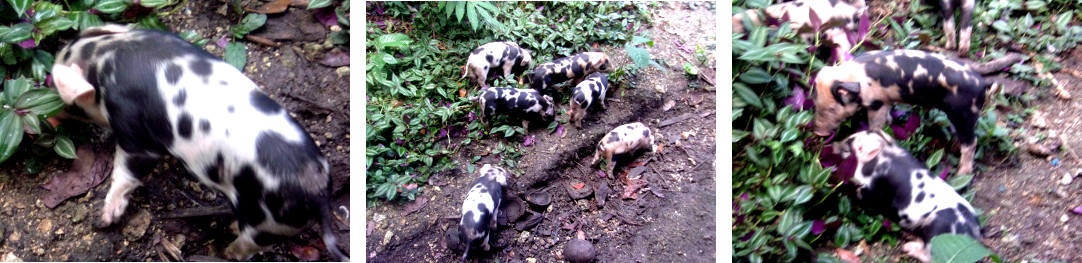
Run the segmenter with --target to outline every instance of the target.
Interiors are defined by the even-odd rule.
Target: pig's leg
[[[979,117],[977,111],[979,108],[973,105],[970,109],[962,110],[954,113],[948,112],[948,118],[954,126],[958,134],[958,139],[961,145],[961,154],[959,162],[959,171],[955,174],[970,174],[973,170],[973,163],[976,147],[976,142],[975,129]]]
[[[920,241],[913,241],[907,243],[903,245],[903,250],[909,255],[922,262],[931,262],[931,256],[930,249],[927,249],[924,244]]]
[[[251,255],[266,250],[271,245],[285,238],[281,236],[263,232],[262,233],[254,227],[249,225],[244,225],[239,236],[228,246],[224,252],[226,257],[233,260],[241,261],[245,261],[249,259]],[[262,245],[258,243],[266,243]]]
[[[888,122],[890,117],[889,114],[889,109],[892,107],[888,104],[880,104],[880,107],[878,109],[874,109],[871,107],[868,108],[869,122],[869,130],[879,130],[883,129]]]
[[[136,177],[142,177],[148,174],[156,165],[157,156],[146,154],[132,154],[117,146],[114,162],[114,166],[111,186],[106,196],[104,205],[102,209],[102,218],[99,226],[104,227],[116,222],[124,212],[128,203],[128,194],[142,183]]]
[[[973,24],[972,26],[974,4],[975,0],[962,0],[962,16],[960,22],[961,29],[959,39],[958,51],[963,56],[967,56],[969,51],[972,30]]]
[[[955,45],[956,36],[954,16],[955,16],[954,8],[952,0],[940,0],[941,5],[942,15],[944,19],[943,25],[944,27],[944,35],[947,40],[945,46],[947,50],[954,49]]]

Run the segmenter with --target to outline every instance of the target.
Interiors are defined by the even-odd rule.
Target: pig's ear
[[[835,142],[832,145],[833,153],[840,155],[844,158],[848,158],[852,153],[851,144],[854,138],[847,138],[846,140]]]
[[[832,84],[831,89],[833,95],[836,101],[837,101],[844,106],[845,105],[858,102],[860,93],[860,82],[836,82]]]
[[[84,102],[93,99],[94,89],[92,85],[87,82],[80,67],[75,64],[68,66],[60,64],[54,64],[52,70],[53,78],[59,94],[64,103],[71,105],[76,101]]]
[[[107,25],[95,27],[88,28],[81,32],[80,37],[91,37],[95,36],[128,32],[133,28],[127,26],[115,24],[107,24]]]
[[[857,156],[857,160],[862,163],[870,161],[878,155],[884,146],[883,141],[878,138],[874,138],[874,136],[863,136],[855,140],[853,147]]]
[[[889,134],[882,130],[875,130],[875,133],[880,137],[889,145],[894,145],[895,143],[895,141]]]

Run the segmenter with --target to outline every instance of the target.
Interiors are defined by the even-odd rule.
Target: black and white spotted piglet
[[[921,240],[904,244],[904,250],[912,256],[923,262],[930,262],[931,254],[929,242],[934,237],[940,234],[958,234],[969,235],[977,240],[981,240],[980,228],[973,207],[949,185],[937,176],[930,173],[924,164],[895,143],[891,137],[881,130],[859,132],[834,145],[834,149],[846,158],[851,154],[855,154],[857,159],[856,171],[852,179],[860,188],[857,195],[867,207],[887,207],[887,216],[899,221],[900,226],[920,236]]]
[[[576,86],[571,100],[569,113],[570,117],[570,121],[574,123],[576,127],[581,127],[581,121],[590,105],[596,101],[601,105],[603,110],[605,106],[604,102],[608,86],[608,76],[600,73],[592,73],[582,82]]]
[[[615,165],[613,158],[616,154],[634,153],[641,149],[650,149],[651,152],[656,152],[655,138],[650,129],[641,122],[636,122],[619,126],[608,133],[599,141],[591,164],[595,165],[602,160],[602,156],[607,162],[607,173],[611,177],[614,171]],[[620,179],[626,182],[628,181],[626,177]]]
[[[503,195],[503,190],[507,185],[508,172],[502,168],[493,166],[485,163],[479,171],[480,176],[473,181],[461,209],[462,214],[459,226],[459,241],[466,246],[462,260],[465,260],[471,249],[480,248],[486,251],[490,250],[489,239],[491,232],[497,230],[497,218]]]
[[[299,233],[313,221],[320,222],[326,247],[341,260],[349,260],[340,250],[331,227],[329,206],[331,185],[328,163],[303,127],[290,117],[287,111],[261,91],[257,85],[237,69],[211,54],[170,33],[152,30],[137,30],[115,25],[85,29],[75,41],[57,54],[52,73],[62,99],[68,106],[66,113],[110,126],[117,140],[111,186],[104,202],[99,227],[116,223],[127,208],[128,195],[156,165],[160,155],[175,155],[201,182],[222,191],[236,213],[239,235],[223,253],[230,259],[245,260],[280,240]]]
[[[592,73],[597,72],[609,73],[615,71],[615,66],[611,64],[608,56],[601,52],[584,52],[575,55],[558,59],[538,65],[533,71],[530,76],[531,88],[539,91],[546,92],[545,90],[553,85],[574,79],[573,85],[576,85],[586,77]]]
[[[522,48],[514,42],[505,41],[503,42],[493,42],[482,45],[471,52],[467,60],[462,77],[468,77],[474,83],[478,84],[483,88],[488,88],[487,83],[490,71],[497,70],[496,75],[517,75],[527,70],[532,60],[531,51]]]
[[[497,114],[502,114],[520,118],[524,129],[528,129],[529,122],[535,120],[539,120],[547,123],[553,121],[555,116],[555,105],[549,95],[541,95],[538,91],[531,89],[521,89],[490,87],[483,89],[478,97],[471,97],[470,101],[479,101],[482,108],[481,118],[482,122],[487,124],[489,118]]]

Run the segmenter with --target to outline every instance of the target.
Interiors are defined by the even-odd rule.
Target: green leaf
[[[1012,31],[1010,27],[1005,20],[996,20],[992,25],[993,28],[1002,33],[1009,33]]]
[[[739,79],[743,82],[750,84],[759,84],[766,83],[771,81],[772,77],[769,73],[762,69],[757,67],[750,69],[746,72],[740,75]]]
[[[332,0],[310,0],[307,9],[313,9],[326,7],[331,5]]]
[[[86,28],[104,25],[104,23],[97,15],[91,14],[87,11],[81,11],[77,12],[73,12],[70,18],[76,22],[75,29],[81,30]]]
[[[64,135],[58,135],[55,146],[53,148],[56,153],[61,156],[65,158],[72,159],[76,159],[75,149],[72,140],[68,136]]]
[[[649,66],[650,58],[650,53],[646,49],[635,47],[626,47],[625,49],[628,56],[631,60],[635,62],[635,68],[644,68]]]
[[[799,205],[811,200],[814,194],[811,186],[805,185],[797,187],[792,195],[794,196],[794,205]]]
[[[165,31],[169,30],[160,20],[157,16],[146,16],[139,20],[138,26],[142,28],[153,29]]]
[[[15,101],[20,96],[25,92],[31,88],[30,82],[24,77],[19,77],[21,78],[8,80],[4,84],[4,100],[10,103]]]
[[[32,30],[33,30],[33,25],[29,23],[24,22],[15,25],[9,28],[5,31],[0,29],[0,42],[12,44],[16,44],[25,40],[30,39]]]
[[[236,38],[241,38],[251,32],[263,26],[266,22],[267,16],[264,14],[249,13],[241,22],[241,23],[234,27],[231,30]]]
[[[3,162],[12,156],[23,138],[23,127],[21,119],[15,114],[14,110],[4,109],[0,109],[0,162]]]
[[[455,1],[454,4],[456,4],[456,16],[458,21],[462,21],[464,14],[465,14],[466,6],[467,3],[464,1]]]
[[[170,0],[141,0],[139,4],[145,7],[156,8],[164,6],[170,3],[172,1]]]
[[[1058,14],[1055,23],[1056,24],[1059,31],[1066,31],[1072,18],[1072,13],[1070,12],[1064,12],[1066,13],[1062,13]]]
[[[115,14],[123,11],[128,8],[128,0],[99,0],[93,8],[101,12],[108,14]]]
[[[13,105],[16,109],[30,111],[32,115],[51,116],[59,112],[64,106],[63,102],[55,89],[33,89],[23,93],[14,101]]]
[[[7,0],[7,1],[15,10],[17,17],[22,17],[26,16],[26,11],[30,5],[32,1],[30,0]]]
[[[944,149],[940,149],[936,151],[926,160],[926,167],[931,168],[936,166],[941,160],[944,154]]]
[[[733,83],[733,90],[736,96],[740,97],[744,101],[749,104],[758,108],[763,108],[763,105],[758,95],[748,87],[742,83]]]
[[[968,235],[950,234],[941,234],[931,239],[931,252],[934,263],[966,263],[975,262],[992,254],[988,249]]]
[[[247,57],[246,50],[246,46],[238,42],[230,42],[226,47],[224,58],[226,62],[243,72],[246,63]]]
[[[473,30],[475,31],[477,30],[479,26],[479,22],[477,17],[477,13],[473,4],[473,2],[467,2],[467,9],[466,7],[467,18]]]
[[[403,48],[408,46],[413,41],[407,35],[400,33],[394,33],[380,36],[376,40],[376,49],[382,49],[388,47]]]
[[[957,175],[948,179],[947,182],[952,188],[958,191],[969,185],[973,178],[973,174],[967,174],[965,175]],[[931,175],[934,176],[936,175]]]

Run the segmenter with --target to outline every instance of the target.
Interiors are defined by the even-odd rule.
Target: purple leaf
[[[807,95],[803,88],[799,86],[794,86],[793,95],[788,98],[784,100],[784,105],[791,106],[798,112],[808,109],[807,104],[808,100],[807,99]]]
[[[942,171],[939,175],[940,179],[945,180],[946,180],[947,175],[951,169],[950,165],[949,167],[948,165],[947,168]]]
[[[754,235],[755,231],[753,230],[743,237],[739,238],[742,242],[750,240],[750,238]]]
[[[446,129],[445,128],[441,128],[438,132],[437,135],[438,133],[437,137],[443,137],[447,136],[448,133]]]
[[[50,74],[46,76],[46,80],[45,81],[46,86],[52,86],[52,78],[51,74]]]
[[[858,38],[859,40],[863,40],[868,32],[869,31],[870,23],[869,16],[867,11],[863,12],[862,13],[859,24],[858,33]]]
[[[745,200],[749,200],[749,196],[746,192],[741,195],[741,199],[747,201]]]
[[[904,128],[907,133],[907,134],[911,134],[916,131],[917,128],[919,128],[920,122],[920,116],[916,114],[911,114],[904,127]]]
[[[397,145],[403,145],[404,143],[404,141],[400,139],[397,139],[396,142]]]
[[[902,126],[894,124],[891,124],[890,126],[894,136],[900,140],[906,140],[908,137],[908,135]]]
[[[337,18],[337,14],[334,13],[333,7],[330,6],[326,7],[317,9],[314,15],[320,23],[327,27],[333,26],[338,24]]]
[[[814,10],[809,8],[809,13],[810,21],[812,25],[815,32],[818,32],[822,24],[822,20],[820,18]]]
[[[891,221],[889,220],[884,220],[883,225],[884,228],[890,229],[892,225]]]
[[[223,37],[216,41],[216,45],[217,45],[222,48],[226,48],[225,47],[229,42],[227,38],[223,36]]]
[[[468,116],[468,122],[474,122],[472,121],[476,120],[476,116],[475,116],[474,112],[471,111]]]
[[[892,118],[894,119],[898,119],[902,116],[907,113],[907,111],[901,110],[892,110],[890,113]]]
[[[22,48],[26,49],[33,48],[37,46],[34,39],[33,38],[20,42],[18,45]]]
[[[606,176],[605,172],[601,170],[597,170],[596,172],[599,177],[601,178],[605,178]]]
[[[525,139],[523,145],[524,146],[530,146],[534,144],[535,135],[530,135],[532,136],[525,137]]]
[[[564,129],[562,124],[559,124],[556,129],[556,132],[558,136],[563,136]]]
[[[1071,210],[1074,213],[1078,214],[1082,214],[1082,206],[1078,206],[1080,207],[1076,207]]]
[[[377,5],[376,9],[373,11],[375,11],[377,15],[383,15],[383,14],[385,11],[382,5],[382,4],[378,5]]]
[[[98,15],[102,14],[102,12],[96,9],[93,9],[88,12],[91,14]]]
[[[824,224],[822,220],[813,220],[813,224],[811,229],[811,233],[815,235],[818,235],[824,232]]]

